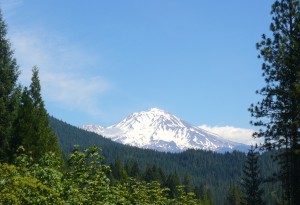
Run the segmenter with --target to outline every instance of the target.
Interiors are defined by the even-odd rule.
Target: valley
[[[73,151],[74,145],[78,145],[83,148],[95,145],[101,147],[103,156],[105,157],[105,163],[109,165],[113,163],[116,158],[120,158],[124,166],[137,163],[142,172],[146,171],[147,167],[155,165],[157,168],[161,168],[166,175],[173,174],[177,172],[181,181],[183,181],[186,174],[189,175],[194,188],[206,187],[211,194],[215,204],[223,204],[227,196],[230,187],[235,185],[237,186],[240,184],[243,166],[247,155],[244,152],[234,151],[219,153],[207,150],[196,150],[190,149],[185,151],[173,153],[169,152],[161,152],[154,150],[127,145],[120,143],[104,137],[93,132],[89,132],[51,117],[50,122],[51,127],[58,137],[63,151],[66,156]],[[271,160],[271,153],[262,154],[260,161],[264,178],[270,177],[270,174],[277,170],[278,165]],[[279,192],[280,188],[277,183],[266,183],[264,186],[266,190],[264,197],[269,205],[274,204],[277,199],[275,193]]]

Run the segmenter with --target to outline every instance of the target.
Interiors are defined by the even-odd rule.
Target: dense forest
[[[276,0],[271,9],[272,21],[270,27],[273,37],[262,36],[262,40],[257,45],[259,56],[263,61],[262,68],[266,86],[256,93],[263,96],[262,100],[250,106],[249,111],[255,120],[251,123],[259,128],[253,137],[264,138],[264,143],[259,147],[251,147],[248,153],[234,151],[222,154],[209,151],[195,150],[188,150],[181,153],[166,153],[123,145],[73,126],[49,116],[42,99],[38,68],[33,66],[31,82],[28,87],[17,84],[20,71],[7,38],[7,27],[0,13],[0,204],[142,204],[168,204],[237,205],[242,204],[249,205],[278,204],[299,205],[300,197],[300,69],[300,0]]]
[[[141,175],[136,172],[139,168],[134,169],[127,166],[127,172],[118,157],[110,166],[103,163],[104,157],[99,153],[100,148],[93,146],[81,150],[73,143],[71,152],[63,152],[57,136],[53,131],[49,123],[50,118],[46,110],[41,94],[41,87],[39,77],[39,71],[37,67],[32,68],[32,76],[30,85],[25,87],[18,84],[19,70],[8,40],[6,36],[6,25],[0,13],[0,142],[0,204],[10,205],[29,204],[153,204],[211,204],[210,198],[206,195],[197,197],[194,192],[185,186],[181,186],[180,179],[176,173],[167,176],[159,182],[158,178],[145,177],[138,179]],[[71,140],[73,133],[69,131],[67,139],[72,143],[77,139]],[[164,173],[151,167],[152,174]],[[185,183],[189,183],[188,177]]]
[[[159,181],[167,187],[166,183],[166,179],[172,175],[177,175],[178,180],[178,184],[188,185],[190,190],[193,190],[198,197],[203,197],[205,193],[210,197],[214,204],[224,204],[229,191],[232,186],[240,186],[242,175],[242,171],[246,158],[246,153],[234,151],[222,154],[210,151],[196,150],[190,150],[180,153],[167,153],[133,147],[117,143],[91,132],[88,132],[51,117],[50,122],[52,129],[57,135],[63,151],[66,155],[72,152],[74,145],[80,145],[80,147],[89,147],[95,145],[102,148],[102,154],[105,158],[105,164],[110,165],[112,169],[119,159],[125,172],[124,176],[135,177],[149,182],[153,180]],[[278,167],[271,159],[272,154],[268,152],[261,155],[259,161],[262,176],[266,179],[272,177],[272,173],[275,173]],[[265,190],[264,197],[268,204],[273,204],[281,198],[280,188],[278,183],[271,181],[263,185]],[[135,166],[139,170],[139,174],[132,174],[131,168]],[[188,184],[184,179],[189,179]]]

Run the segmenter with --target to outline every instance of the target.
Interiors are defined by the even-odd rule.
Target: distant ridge
[[[166,152],[181,152],[188,149],[194,149],[209,150],[219,152],[231,151],[235,150],[244,151],[248,151],[249,147],[244,144],[231,141],[223,138],[213,133],[207,131],[196,126],[194,126],[163,110],[158,108],[152,108],[147,111],[137,112],[132,114],[117,124],[109,127],[104,127],[97,125],[86,125],[82,126],[82,129],[96,133],[112,140],[123,144]]]

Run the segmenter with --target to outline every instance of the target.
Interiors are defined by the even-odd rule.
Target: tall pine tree
[[[8,161],[10,157],[10,144],[12,136],[12,128],[13,122],[16,117],[16,111],[18,103],[18,90],[17,81],[19,73],[15,58],[13,56],[13,51],[11,50],[9,41],[6,36],[7,34],[7,27],[3,19],[2,14],[0,10],[0,161]]]
[[[28,147],[28,142],[25,143],[25,139],[30,139],[29,135],[30,136],[34,136],[34,130],[32,127],[31,121],[32,121],[34,113],[34,110],[32,100],[29,91],[27,87],[25,87],[23,91],[21,96],[20,103],[18,111],[18,117],[15,121],[13,126],[14,128],[14,133],[13,137],[11,141],[11,147],[12,153],[16,153],[17,150],[21,145],[26,147],[27,151],[32,149]],[[31,145],[31,146],[35,146],[36,141],[34,141]]]
[[[262,41],[256,45],[261,54],[258,56],[263,58],[264,62],[262,65],[263,75],[267,86],[256,92],[264,97],[263,99],[255,105],[251,105],[250,109],[251,115],[257,119],[252,125],[261,127],[260,131],[254,134],[255,137],[263,137],[265,141],[263,146],[267,149],[281,149],[281,154],[277,156],[281,165],[280,179],[282,180],[285,191],[285,197],[288,204],[299,205],[300,197],[300,91],[299,91],[300,77],[300,4],[299,0],[276,0],[272,7],[272,22],[270,27],[273,37],[266,37],[266,35],[262,35]]]
[[[229,189],[225,202],[225,205],[241,205],[242,198],[242,194],[240,188],[237,186],[231,186]]]
[[[112,175],[115,180],[123,182],[126,181],[126,180],[128,176],[121,160],[119,156],[117,156],[114,162],[111,166],[111,169]]]
[[[243,196],[242,199],[242,204],[245,205],[263,205],[264,203],[262,199],[262,196],[263,192],[260,186],[262,182],[262,179],[260,175],[260,171],[258,163],[259,155],[259,153],[255,151],[255,150],[252,146],[251,148],[247,154],[247,159],[243,168],[242,187]]]
[[[168,188],[169,188],[169,196],[172,198],[174,198],[178,196],[178,193],[177,186],[181,185],[180,178],[176,170],[173,174],[169,174],[166,180],[165,186]]]
[[[15,123],[15,132],[13,140],[15,149],[20,145],[21,145],[27,150],[31,152],[34,159],[38,159],[41,157],[47,152],[51,151],[55,153],[59,156],[61,156],[60,148],[59,148],[57,136],[53,133],[49,124],[49,117],[44,105],[41,95],[41,88],[39,79],[38,74],[38,70],[35,66],[32,71],[32,76],[31,83],[29,89],[25,87],[22,95],[21,102],[18,112],[18,117]]]
[[[185,173],[184,178],[182,182],[183,187],[184,185],[184,190],[186,194],[193,191],[193,186],[190,175],[187,173]]]

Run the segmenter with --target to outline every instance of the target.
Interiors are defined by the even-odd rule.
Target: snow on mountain
[[[168,152],[180,152],[189,149],[195,149],[210,150],[220,152],[236,150],[247,151],[248,146],[243,144],[231,141],[223,138],[215,134],[183,121],[177,117],[163,110],[157,108],[153,108],[148,111],[144,111],[132,114],[119,123],[109,127],[103,127],[95,125],[86,125],[81,128],[96,133],[120,143],[138,147]]]

